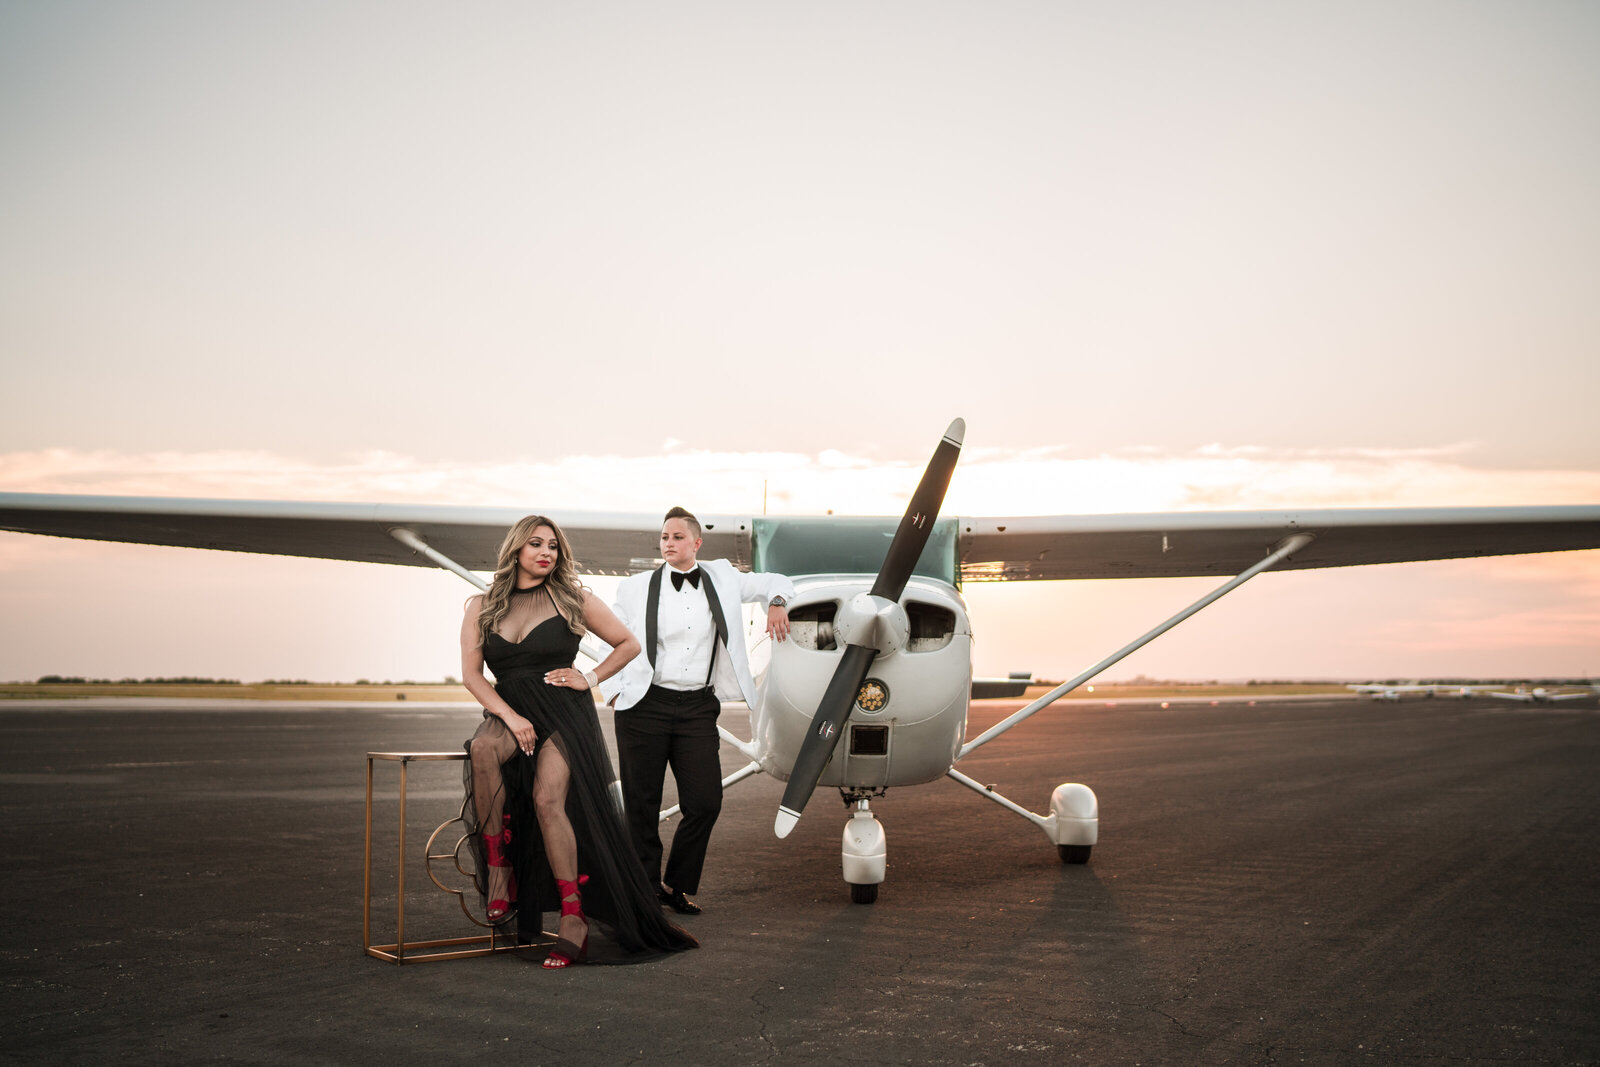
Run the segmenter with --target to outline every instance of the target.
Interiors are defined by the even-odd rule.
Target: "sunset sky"
[[[0,491],[493,504],[543,511],[601,510],[898,513],[948,420],[966,417],[968,445],[945,510],[980,515],[1342,506],[1600,503],[1600,6],[1578,3],[1235,3],[515,4],[66,2],[0,4]],[[0,535],[0,680],[55,674],[428,679],[458,673],[455,635],[466,584],[441,572]],[[1112,671],[1111,677],[1515,677],[1600,675],[1600,552],[1264,576]],[[980,673],[1073,674],[1218,584],[1210,580],[968,585]]]

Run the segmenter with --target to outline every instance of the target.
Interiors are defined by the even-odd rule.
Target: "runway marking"
[[[152,762],[129,762],[104,764],[108,768],[140,768],[173,767],[226,764],[235,764],[241,762],[240,760],[230,760],[212,759],[206,760],[168,761]]]

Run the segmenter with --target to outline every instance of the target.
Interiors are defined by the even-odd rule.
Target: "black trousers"
[[[652,885],[661,882],[686,894],[697,893],[711,832],[720,812],[722,799],[719,739],[716,728],[721,706],[712,688],[684,692],[652,685],[646,695],[631,708],[615,711],[614,722],[627,823],[636,852]],[[659,818],[666,769],[671,766],[682,812],[663,875]]]

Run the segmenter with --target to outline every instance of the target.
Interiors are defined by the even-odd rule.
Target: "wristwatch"
[[[772,597],[769,603],[769,607],[785,607],[787,602],[782,595]]]

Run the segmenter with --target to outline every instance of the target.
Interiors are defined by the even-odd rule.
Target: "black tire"
[[[1090,857],[1092,846],[1082,845],[1058,845],[1058,851],[1060,858],[1063,863],[1078,865],[1087,863]]]
[[[878,894],[878,884],[851,884],[851,899],[854,904],[871,904],[876,901]]]

